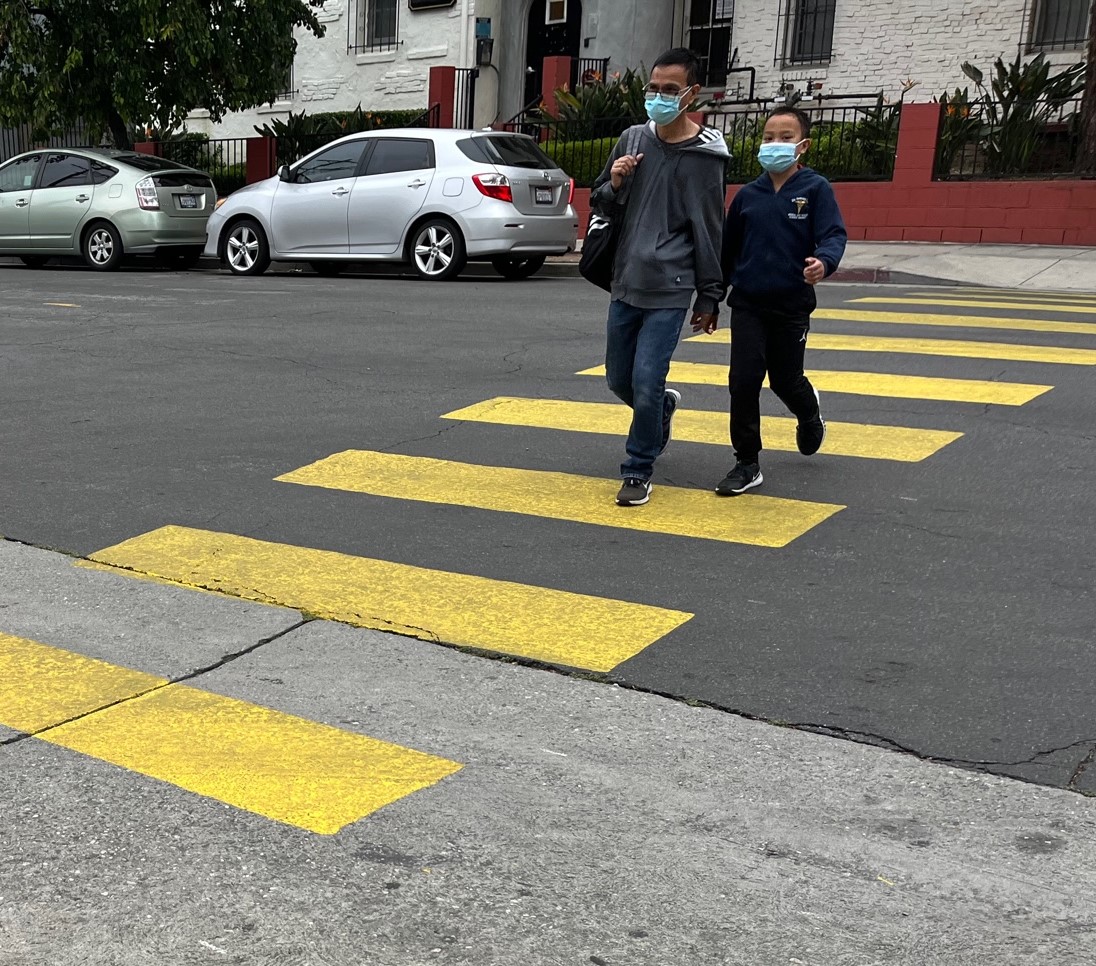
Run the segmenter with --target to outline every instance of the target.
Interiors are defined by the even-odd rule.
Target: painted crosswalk
[[[461,765],[450,760],[170,681],[37,642],[0,633],[0,724],[40,740],[265,817],[320,834],[330,834],[406,796],[429,787],[460,770]]]
[[[594,671],[608,671],[691,619],[691,613],[463,574],[446,572],[339,553],[178,526],[168,526],[91,554],[91,560],[133,575],[158,579],[264,603],[278,603],[322,618],[422,639]]]
[[[1001,310],[1027,309],[1030,305],[1022,300],[969,299],[914,297],[877,297],[860,298],[852,300],[854,304],[890,304],[961,308],[977,308]],[[1039,307],[1041,311],[1077,314],[1096,314],[1096,305],[1076,303],[1041,301]]]
[[[563,473],[464,463],[370,451],[351,450],[339,453],[278,477],[277,481],[399,499],[469,507],[649,533],[781,548],[845,508],[841,505],[763,496],[740,501],[721,500],[710,491],[668,486],[660,487],[658,499],[640,510],[616,506],[613,500],[619,481]]]
[[[499,397],[446,414],[446,419],[574,432],[627,436],[632,415],[626,406],[613,404],[577,402],[565,400]],[[959,432],[869,424],[849,423],[832,420],[827,423],[826,454],[908,462],[922,461],[963,436]],[[674,417],[674,440],[726,447],[728,440],[727,413],[680,408]],[[780,417],[763,417],[762,429],[767,449],[796,452],[795,419]]]
[[[939,356],[959,358],[1090,366],[1096,365],[1096,349],[927,338],[911,338],[811,334],[808,347],[814,350]],[[691,337],[688,341],[727,344],[730,340],[730,333],[726,329]]]
[[[821,391],[862,396],[931,400],[986,405],[1022,406],[1052,389],[1049,385],[869,372],[809,369],[806,373],[811,382]],[[728,383],[728,364],[671,362],[668,381],[672,383],[718,386],[726,388]],[[596,366],[576,373],[582,376],[605,377],[605,366]]]
[[[874,311],[841,308],[837,309],[818,309],[812,315],[812,319],[871,323],[889,325],[894,324],[910,326],[989,329],[997,330],[1054,333],[1080,335],[1096,335],[1096,323],[1086,323],[1036,319],[969,315],[929,314],[909,312]]]

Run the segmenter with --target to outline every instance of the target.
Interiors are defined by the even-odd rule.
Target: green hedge
[[[574,179],[578,187],[590,188],[604,168],[618,139],[615,136],[593,140],[579,141],[549,141],[542,144],[541,149],[563,170]]]
[[[241,163],[232,165],[227,165],[216,168],[210,172],[218,197],[224,197],[244,186],[247,182],[246,175],[246,163]]]

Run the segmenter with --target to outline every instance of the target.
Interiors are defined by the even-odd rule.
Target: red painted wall
[[[836,183],[834,187],[851,240],[1051,244],[1075,246],[1096,246],[1096,180],[1019,181],[937,182],[932,180],[939,115],[938,104],[916,104],[903,107],[894,177],[890,182]],[[576,190],[575,205],[583,232],[589,210],[589,190]],[[728,191],[728,203],[739,187],[733,185]]]

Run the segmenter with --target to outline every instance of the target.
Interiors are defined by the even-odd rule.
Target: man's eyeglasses
[[[653,84],[648,84],[644,89],[645,96],[655,96],[660,94],[671,97],[678,97],[683,93],[682,89],[674,85],[670,85],[661,87]]]

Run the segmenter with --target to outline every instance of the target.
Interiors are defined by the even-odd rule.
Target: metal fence
[[[1028,48],[1030,52],[1076,49],[1084,46],[1088,33],[1090,0],[1027,0],[1026,6],[1034,5],[1031,18]]]
[[[1081,97],[1064,102],[1015,102],[1005,114],[999,106],[942,104],[935,170],[935,180],[976,180],[1073,177],[1081,142]]]
[[[520,120],[500,126],[504,130],[527,134],[538,141],[541,149],[574,179],[578,187],[590,187],[602,171],[619,136],[630,126],[638,122],[633,118],[582,120],[530,119]]]
[[[210,175],[219,194],[226,195],[246,184],[247,162],[247,138],[209,139],[196,135],[185,135],[177,139],[160,142],[160,154],[165,159],[202,170]]]
[[[901,105],[878,102],[870,106],[818,106],[802,101],[794,105],[808,114],[812,121],[811,146],[805,162],[833,181],[883,181],[892,179],[897,145]],[[756,159],[765,124],[773,105],[758,104],[727,112],[706,114],[705,123],[724,132],[732,157],[727,169],[730,183],[744,183],[758,176],[761,171]]]
[[[479,73],[478,68],[458,68],[455,72],[454,121],[454,129],[471,129],[474,125],[476,83]]]
[[[93,140],[83,128],[78,127],[45,136],[38,136],[31,125],[25,124],[9,128],[0,128],[0,162],[27,151],[39,148],[69,148],[97,146],[98,142],[92,144]]]
[[[571,64],[571,71],[570,84],[572,89],[582,86],[608,82],[610,58],[573,58]]]

